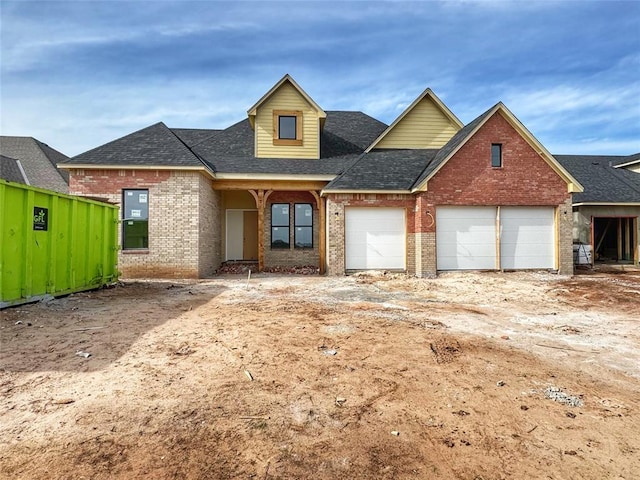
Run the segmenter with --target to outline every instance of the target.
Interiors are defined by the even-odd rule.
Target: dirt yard
[[[116,287],[0,311],[0,479],[439,479],[640,479],[640,272],[616,273],[588,273],[569,278],[545,273],[484,273],[444,274],[430,281],[389,274],[358,275],[338,278],[282,275],[229,276],[198,282],[126,282]]]

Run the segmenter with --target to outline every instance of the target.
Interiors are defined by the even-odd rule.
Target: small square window
[[[299,146],[303,145],[302,132],[302,111],[293,111],[273,110],[273,145],[280,145]]]
[[[279,125],[278,129],[279,139],[296,139],[296,123],[297,117],[293,116],[285,116],[283,115],[278,117]]]
[[[492,167],[498,168],[502,167],[502,144],[492,144],[491,147],[491,163]]]

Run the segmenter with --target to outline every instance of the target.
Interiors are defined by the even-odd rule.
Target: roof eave
[[[632,161],[612,166],[615,168],[625,168],[632,165],[640,164],[640,159],[637,159]]]
[[[222,180],[268,180],[291,181],[324,181],[328,182],[334,179],[336,175],[324,174],[289,174],[283,175],[283,174],[249,173],[221,173],[216,173],[216,178]]]
[[[58,163],[57,167],[64,170],[144,170],[167,170],[190,171],[202,171],[208,174],[213,178],[215,178],[217,174],[203,164],[202,166],[177,166],[155,165],[111,165],[107,164],[103,165],[93,164],[82,164],[62,163]]]
[[[596,201],[594,202],[588,201],[583,202],[579,202],[571,204],[575,207],[586,206],[627,206],[640,207],[640,202],[600,202]]]
[[[321,193],[321,197],[327,194],[409,194],[413,193],[409,189],[403,190],[396,190],[374,189],[323,189]]]

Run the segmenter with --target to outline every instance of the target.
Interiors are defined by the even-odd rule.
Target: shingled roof
[[[172,130],[160,122],[78,155],[63,164],[67,165],[126,166],[185,167],[203,167],[203,163]]]
[[[362,155],[354,164],[326,186],[324,192],[341,191],[357,191],[361,190],[372,191],[403,191],[408,193],[419,175],[438,153],[438,149],[378,149]]]
[[[69,160],[67,156],[32,137],[0,136],[0,154],[6,157],[19,160],[26,178],[24,182],[34,186],[68,194],[68,173],[58,169],[56,165],[62,161]]]
[[[226,129],[218,132],[193,147],[193,151],[217,173],[239,173],[301,175],[336,175],[352,164],[371,142],[386,128],[385,124],[361,112],[329,111],[321,135],[321,158],[317,160],[305,159],[285,159],[255,158],[254,153],[254,133],[248,119],[237,123]]]
[[[24,173],[19,160],[5,156],[0,154],[0,178],[8,181],[17,183],[28,184],[28,181]]]
[[[183,143],[189,147],[192,147],[197,144],[217,134],[222,130],[208,129],[197,129],[175,128],[171,128],[171,130]]]
[[[162,122],[150,126],[79,155],[63,163],[67,165],[142,166],[173,167],[206,167],[215,173],[244,174],[320,175],[333,177],[349,167],[365,149],[387,126],[383,123],[361,112],[328,111],[321,137],[321,158],[317,160],[299,159],[255,158],[254,153],[254,132],[247,118],[223,130],[169,128]]]
[[[640,203],[640,174],[623,168],[614,168],[620,163],[620,159],[630,157],[610,156],[568,155],[553,155],[584,187],[584,192],[573,194],[573,203]]]

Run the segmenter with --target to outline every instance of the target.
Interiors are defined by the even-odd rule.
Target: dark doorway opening
[[[602,263],[634,263],[635,259],[637,241],[636,237],[637,227],[637,218],[631,217],[597,217],[592,219],[594,261]]]

